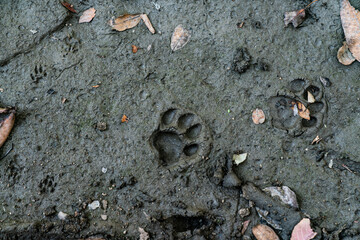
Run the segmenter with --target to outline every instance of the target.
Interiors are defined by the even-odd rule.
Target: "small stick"
[[[5,153],[5,155],[0,158],[0,160],[1,160],[8,156],[9,154],[13,149],[13,144],[11,144],[11,148]]]

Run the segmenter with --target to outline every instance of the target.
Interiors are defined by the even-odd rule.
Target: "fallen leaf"
[[[150,20],[146,14],[141,14],[140,17],[144,22],[147,27],[152,34],[155,34],[155,30],[152,25],[150,21]]]
[[[86,23],[91,21],[95,16],[95,12],[96,12],[95,8],[91,8],[87,10],[83,12],[83,13],[79,20],[79,23]]]
[[[301,10],[289,12],[285,12],[284,17],[284,21],[286,28],[291,22],[295,28],[302,24],[302,23],[305,19],[305,9],[301,9]]]
[[[314,103],[315,101],[315,97],[308,91],[307,90],[308,98],[307,96],[307,101],[310,103]]]
[[[265,122],[265,115],[263,111],[263,110],[257,108],[257,109],[254,110],[252,114],[252,119],[255,124],[261,124]]]
[[[139,239],[142,240],[148,240],[150,238],[149,235],[143,228],[139,227],[138,230],[140,234],[140,235]]]
[[[67,98],[63,97],[61,100],[62,103],[64,104],[67,100]]]
[[[129,119],[128,118],[126,115],[123,115],[121,121],[121,123],[128,122]]]
[[[273,229],[266,225],[260,224],[258,224],[252,228],[252,231],[254,235],[257,240],[280,240],[278,236],[276,234]]]
[[[274,197],[278,197],[282,202],[292,207],[297,208],[299,207],[298,204],[296,197],[296,195],[290,188],[286,186],[281,186],[283,187],[267,187],[263,189],[263,191],[269,193],[274,199]]]
[[[72,4],[65,2],[61,2],[61,4],[71,12],[76,13],[78,12],[74,9]]]
[[[356,59],[355,58],[350,51],[346,41],[344,41],[342,47],[340,47],[337,53],[337,55],[338,61],[344,65],[349,65],[353,63]]]
[[[135,53],[138,51],[138,50],[137,46],[133,45],[132,46],[132,52]]]
[[[310,219],[306,218],[303,218],[294,228],[292,232],[291,239],[289,240],[309,240],[314,238],[317,234],[317,233],[312,231],[310,224]]]
[[[349,0],[342,0],[341,3],[341,8],[340,13],[342,25],[344,32],[347,44],[352,54],[356,60],[360,61],[360,12],[353,7],[350,3]]]
[[[124,31],[128,29],[130,29],[138,25],[141,20],[140,16],[139,14],[133,15],[129,14],[125,14],[115,19],[114,17],[107,23],[114,29],[118,31]]]
[[[173,34],[171,38],[171,47],[172,51],[176,51],[184,47],[189,41],[191,36],[190,32],[182,27],[182,25],[178,25],[175,29]]]
[[[241,235],[244,235],[247,229],[250,222],[250,220],[247,220],[242,223]]]
[[[318,136],[316,136],[313,140],[311,144],[312,145],[319,143],[319,142],[323,139]]]
[[[4,116],[0,122],[0,147],[4,144],[10,133],[13,127],[15,120],[15,108],[11,107],[7,108],[0,108],[0,114]]]
[[[294,115],[298,115],[302,118],[307,119],[305,120],[310,120],[310,112],[301,102],[297,101],[296,102],[292,102],[292,107],[291,107],[294,111]]]
[[[233,161],[234,161],[236,165],[238,165],[246,160],[247,156],[247,153],[243,153],[241,154],[233,154]]]
[[[97,88],[101,86],[98,84],[96,85],[91,86],[94,88]]]

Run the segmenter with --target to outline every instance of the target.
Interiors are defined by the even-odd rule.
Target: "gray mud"
[[[265,207],[283,226],[285,215],[309,217],[318,239],[360,239],[360,147],[360,80],[360,62],[345,67],[337,61],[336,54],[344,39],[339,14],[339,1],[333,0],[316,2],[307,13],[307,18],[300,28],[284,28],[283,13],[305,7],[310,2],[301,0],[233,1],[154,1],[160,8],[150,1],[71,1],[79,13],[71,14],[57,1],[0,1],[0,89],[0,106],[17,106],[16,124],[7,142],[0,150],[1,157],[13,146],[13,150],[0,161],[0,239],[76,239],[94,237],[108,239],[139,238],[139,226],[155,239],[254,239],[250,227],[265,222],[256,212],[256,207]],[[299,209],[290,211],[285,207],[277,213],[266,204],[267,198],[259,191],[266,186],[289,186],[297,194]],[[113,32],[106,22],[112,17],[126,13],[147,13],[157,33],[152,35],[143,23],[132,29],[122,32]],[[295,118],[285,110],[291,99],[303,100],[310,86],[317,100],[310,122]],[[192,32],[191,38],[186,47],[171,53],[170,40],[174,28],[180,24]],[[80,13],[89,7],[96,7],[96,16],[91,23],[77,24]],[[261,125],[252,124],[251,113],[256,108],[264,109],[267,121]],[[238,166],[229,163],[234,152],[248,152],[248,159]],[[249,181],[256,189],[248,196],[241,189]],[[284,239],[289,239],[290,227],[275,230]],[[325,88],[319,80],[320,76],[329,78],[333,84]],[[241,236],[242,222],[251,219],[245,236]],[[243,208],[250,208],[250,215],[242,218],[237,212]],[[86,205],[99,200],[101,207],[93,210]],[[317,134],[323,139],[319,144],[310,145]],[[58,219],[59,211],[68,214],[65,220]],[[140,48],[136,54],[132,53],[131,44]],[[124,114],[130,119],[127,123],[120,120]],[[296,79],[304,79],[304,83],[292,83]],[[351,1],[359,8],[357,1]],[[276,209],[282,209],[277,202]]]

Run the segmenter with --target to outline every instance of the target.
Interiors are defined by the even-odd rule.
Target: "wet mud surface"
[[[85,239],[91,237],[107,239],[139,239],[139,227],[147,231],[152,239],[254,239],[250,228],[260,223],[270,224],[282,239],[288,239],[294,224],[304,217],[310,218],[318,239],[360,239],[360,157],[360,87],[360,62],[345,67],[337,62],[336,54],[344,39],[340,21],[338,1],[319,1],[309,9],[307,18],[299,28],[284,28],[283,13],[305,7],[309,1],[296,0],[242,1],[108,1],[71,1],[79,13],[93,6],[97,11],[92,23],[77,24],[80,14],[71,14],[56,1],[0,1],[0,45],[0,107],[17,106],[16,122],[9,138],[0,150],[0,157],[13,150],[0,161],[0,239]],[[115,32],[107,24],[107,20],[126,13],[147,13],[157,33],[152,35],[143,23],[124,32]],[[270,186],[288,186],[296,193],[299,208],[291,208],[268,196],[261,190]],[[180,24],[191,32],[190,42],[175,53],[170,50],[170,39],[174,29]],[[301,101],[311,110],[310,120],[303,120],[288,109],[292,101]],[[257,108],[263,109],[267,118],[264,124],[254,125],[250,114]],[[232,154],[240,152],[248,153],[247,161],[238,165],[232,164]],[[314,96],[315,102],[307,105],[308,91]],[[93,210],[87,205],[99,200],[99,207]],[[249,228],[242,234],[243,222],[250,220]],[[320,82],[321,76],[330,79],[331,85]],[[316,135],[323,139],[317,144],[311,144]],[[139,49],[134,55],[131,45],[137,45]],[[247,209],[248,214],[239,214],[240,209]],[[128,122],[122,122],[122,115],[128,116]],[[59,219],[59,212],[66,215],[65,219]]]

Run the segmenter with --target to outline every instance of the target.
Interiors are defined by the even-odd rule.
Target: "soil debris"
[[[325,77],[321,77],[319,78],[324,87],[330,87],[332,84],[329,78]]]
[[[101,214],[101,219],[104,221],[106,221],[108,217],[107,215],[103,214]]]
[[[152,34],[155,34],[155,30],[152,25],[150,21],[150,20],[146,14],[140,14],[140,17],[143,21],[149,30]]]
[[[242,223],[241,235],[244,235],[249,225],[251,220],[247,220]]]
[[[127,116],[125,114],[122,116],[121,123],[125,123],[124,122],[128,123],[128,119],[129,120]]]
[[[252,119],[255,124],[261,124],[265,122],[265,115],[262,109],[260,109],[256,108],[253,112],[252,115]]]
[[[291,110],[292,108],[294,112],[294,116],[295,116],[299,115],[302,119],[303,118],[307,120],[310,120],[310,112],[301,102],[297,101],[296,102],[292,102],[291,105],[292,105]]]
[[[291,23],[295,28],[302,24],[305,19],[305,11],[304,9],[300,9],[302,10],[287,12],[285,12],[284,17],[284,22],[286,27]]]
[[[344,41],[342,47],[340,47],[337,53],[337,57],[339,62],[344,65],[349,65],[353,63],[356,59],[355,58],[350,51],[348,45],[346,41]]]
[[[315,102],[315,98],[310,91],[307,91],[307,101],[310,103],[314,103]]]
[[[311,145],[317,144],[323,139],[321,138],[317,135],[313,140],[311,143]]]
[[[139,227],[138,230],[140,234],[140,238],[138,239],[143,240],[147,240],[151,237],[149,235],[143,228]]]
[[[87,10],[83,12],[83,13],[79,20],[79,23],[87,23],[92,21],[92,20],[95,16],[95,12],[96,12],[95,8],[91,8]]]
[[[132,45],[132,52],[135,53],[138,51],[138,47],[134,45]]]
[[[95,128],[101,131],[105,131],[107,128],[107,123],[102,121],[100,121],[96,124]]]
[[[67,2],[61,2],[62,5],[71,12],[73,13],[77,13],[77,11],[72,7],[75,7],[71,4]]]
[[[100,207],[100,203],[97,199],[96,201],[94,201],[90,204],[88,204],[88,207],[93,210],[94,210]]]
[[[303,218],[294,228],[291,235],[291,239],[289,240],[309,240],[314,238],[317,234],[317,233],[312,231],[310,224],[310,219],[306,218]]]
[[[296,195],[290,188],[286,186],[281,186],[283,187],[267,187],[263,189],[263,191],[268,193],[272,196],[270,197],[276,197],[280,199],[283,203],[288,205],[296,209],[299,207],[298,204],[296,197]]]
[[[246,48],[238,48],[235,55],[234,59],[233,68],[234,70],[241,74],[245,72],[251,66],[250,61],[251,61],[251,57]]]
[[[340,15],[343,29],[348,47],[354,58],[358,61],[360,61],[360,30],[359,32],[360,26],[360,12],[353,7],[350,3],[349,0],[342,0],[341,2],[341,6]]]
[[[280,240],[276,233],[275,233],[273,229],[266,225],[260,224],[258,224],[252,228],[252,231],[254,235],[257,240]]]
[[[171,38],[171,49],[172,51],[176,51],[182,48],[189,42],[191,35],[192,34],[181,25],[178,25],[175,29]]]
[[[58,213],[58,218],[61,220],[65,220],[68,215],[68,214],[65,213],[61,211]]]
[[[246,160],[247,156],[247,153],[244,153],[240,154],[234,154],[233,157],[233,161],[234,161],[236,165],[238,165]]]
[[[238,213],[242,219],[243,218],[246,217],[250,215],[250,209],[248,208],[241,208],[238,212]]]
[[[9,107],[7,108],[0,108],[0,132],[0,147],[4,144],[8,137],[13,127],[15,120],[15,112],[16,112],[14,107]]]

